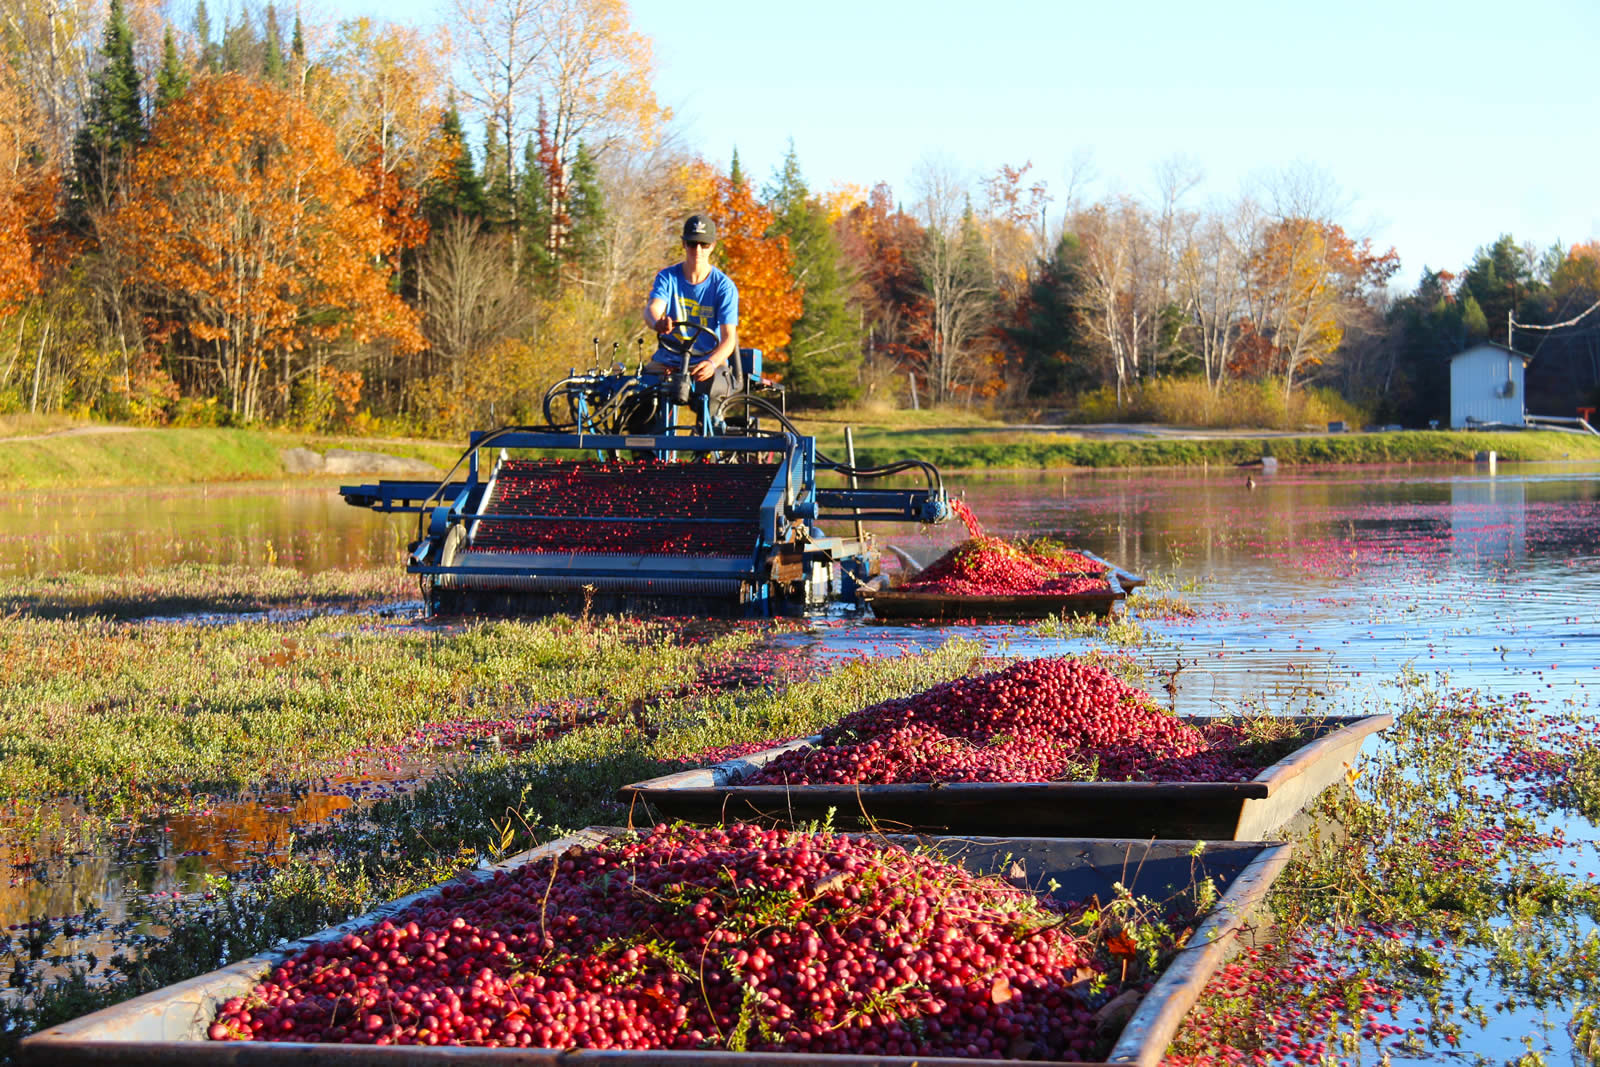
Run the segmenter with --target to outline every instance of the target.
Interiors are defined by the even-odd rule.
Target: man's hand
[[[655,331],[661,335],[665,335],[671,332],[675,328],[676,324],[671,315],[664,314],[658,317],[655,322],[654,327]]]
[[[690,377],[696,381],[706,381],[712,378],[720,364],[710,359],[706,359],[691,365],[689,369]]]

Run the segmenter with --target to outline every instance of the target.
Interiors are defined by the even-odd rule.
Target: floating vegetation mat
[[[1480,1063],[1542,1064],[1554,1057],[1592,1063],[1593,1004],[1600,989],[1600,909],[1590,819],[1600,801],[1600,733],[1582,708],[1543,708],[1524,698],[1502,699],[1409,676],[1402,681],[1403,703],[1383,750],[1348,772],[1346,784],[1319,800],[1316,824],[1295,839],[1296,857],[1272,896],[1278,923],[1214,979],[1167,1057],[1170,1064],[1417,1062],[1460,1062],[1464,1048]]]

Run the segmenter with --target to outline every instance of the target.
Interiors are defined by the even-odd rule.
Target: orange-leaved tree
[[[786,235],[767,236],[775,218],[755,197],[748,183],[719,175],[712,179],[708,210],[718,226],[719,239],[718,262],[739,288],[740,319],[738,329],[741,346],[762,349],[767,359],[783,362],[794,324],[802,313],[802,291],[795,283],[792,272],[793,259]]]
[[[1586,301],[1600,300],[1600,241],[1591,241],[1573,245],[1555,271],[1551,281],[1551,291],[1557,302],[1557,308],[1568,313],[1581,309]]]
[[[46,203],[54,196],[55,186],[51,173],[44,167],[30,163],[29,156],[36,154],[35,128],[27,120],[31,113],[20,83],[4,60],[0,60],[0,320],[14,313],[26,298],[37,290],[40,277],[30,230],[37,221],[41,189]]]
[[[351,355],[353,346],[383,340],[406,352],[424,345],[415,313],[388,288],[389,273],[380,258],[386,240],[362,175],[340,157],[332,132],[294,95],[234,74],[202,77],[158,115],[149,142],[133,160],[128,193],[107,227],[124,254],[130,278],[151,300],[153,337],[181,342],[212,365],[231,412],[246,421],[260,416],[267,391],[285,399],[295,378],[306,372],[295,354],[315,345],[319,364],[337,342]]]

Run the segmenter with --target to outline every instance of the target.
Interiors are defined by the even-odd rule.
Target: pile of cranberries
[[[1088,946],[1063,927],[1060,909],[998,879],[977,876],[947,861],[870,840],[741,826],[718,829],[660,826],[641,838],[568,851],[503,873],[476,885],[452,885],[389,922],[304,951],[277,968],[248,995],[225,1002],[208,1032],[212,1039],[595,1049],[734,1049],[879,1055],[1088,1059],[1099,1051],[1091,1010],[1115,990],[1089,991],[1101,971]]]
[[[484,518],[474,524],[473,547],[498,551],[600,554],[676,554],[742,556],[754,552],[760,508],[778,470],[775,465],[738,465],[607,463],[572,461],[506,461],[499,466]],[[663,517],[690,521],[662,521]]]
[[[1104,781],[1234,781],[1252,779],[1262,768],[1232,726],[1202,730],[1157,707],[1146,693],[1124,682],[1097,664],[1066,657],[1024,660],[1000,670],[946,682],[908,697],[892,699],[851,713],[823,732],[818,745],[785,753],[739,781],[739,785],[860,784],[1005,781],[1020,782],[1091,778]]]
[[[1104,565],[1077,552],[1046,545],[1025,545],[976,532],[972,537],[940,557],[909,581],[899,586],[899,590],[966,596],[1033,595],[1070,595],[1108,590]]]

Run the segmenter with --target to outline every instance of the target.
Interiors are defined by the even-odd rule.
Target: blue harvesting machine
[[[760,379],[760,352],[741,349],[737,391],[715,404],[695,392],[686,376],[592,371],[558,381],[544,397],[544,426],[509,426],[473,433],[461,458],[441,482],[383,480],[339,489],[346,502],[378,511],[417,513],[419,526],[406,569],[419,577],[427,607],[434,614],[543,614],[587,611],[730,617],[799,614],[838,602],[856,603],[858,591],[879,577],[879,556],[867,522],[943,523],[951,516],[939,470],[917,459],[865,469],[820,454],[815,438],[800,434]],[[920,488],[863,488],[860,483],[904,474],[920,475]],[[696,427],[678,426],[678,410],[694,410]],[[829,536],[823,524],[848,527],[849,536]],[[496,456],[486,472],[483,456]]]

